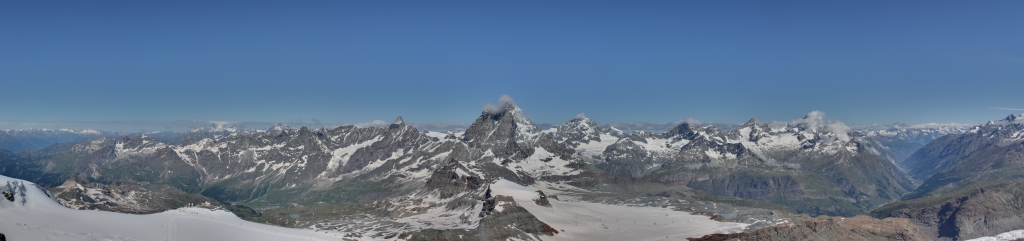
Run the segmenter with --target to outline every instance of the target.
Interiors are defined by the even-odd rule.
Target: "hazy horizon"
[[[1016,12],[1024,3],[1007,1],[980,4],[959,2],[758,3],[696,2],[602,3],[410,3],[401,6],[377,2],[326,2],[306,3],[194,2],[188,3],[112,2],[108,3],[15,1],[0,4],[0,65],[0,79],[8,92],[1,96],[0,128],[31,126],[104,128],[125,124],[133,131],[179,128],[194,120],[272,123],[277,122],[350,124],[387,121],[401,115],[412,123],[471,123],[483,105],[504,94],[512,95],[535,123],[562,124],[581,111],[600,123],[672,123],[688,118],[720,123],[742,123],[751,117],[788,122],[817,109],[854,127],[896,123],[981,123],[1024,111],[1018,90],[1024,89],[1024,31],[1024,16]]]

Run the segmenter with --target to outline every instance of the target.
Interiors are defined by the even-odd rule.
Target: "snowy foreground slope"
[[[51,194],[33,183],[0,175],[0,189],[13,194],[14,200],[0,199],[0,232],[11,240],[340,240],[344,234],[337,232],[286,228],[250,222],[237,218],[233,213],[194,207],[177,209],[155,214],[139,215],[90,210],[74,210],[66,208],[53,199]],[[741,232],[748,224],[713,221],[704,216],[662,208],[621,206],[569,200],[550,200],[551,208],[532,204],[537,194],[536,190],[501,179],[490,186],[494,194],[511,197],[540,220],[558,229],[559,233],[552,237],[544,237],[545,240],[585,240],[598,239],[621,240],[672,240],[690,237],[699,237],[707,234]]]
[[[0,175],[0,190],[12,192],[15,200],[0,199],[0,233],[4,234],[8,240],[338,240],[341,234],[336,232],[317,232],[313,230],[286,228],[244,221],[227,211],[217,211],[201,208],[182,208],[149,215],[138,215],[89,210],[74,210],[66,208],[50,197],[48,193],[33,183]]]
[[[1019,240],[1024,239],[1024,229],[1020,230],[1016,230],[989,237],[983,237],[967,240],[970,241],[1006,241]]]

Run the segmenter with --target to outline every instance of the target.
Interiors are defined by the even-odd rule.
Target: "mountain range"
[[[743,224],[739,226],[708,224],[711,232],[751,232],[783,222],[809,224],[828,222],[799,215],[850,217],[867,213],[878,218],[904,218],[925,228],[921,230],[893,230],[903,236],[966,239],[1024,228],[1024,221],[1003,216],[1021,214],[1019,188],[1012,182],[1024,177],[1022,161],[1024,118],[1016,116],[971,127],[957,125],[897,126],[867,130],[852,128],[817,111],[780,126],[752,120],[728,130],[684,121],[666,132],[624,131],[609,125],[601,125],[582,114],[552,128],[538,128],[510,98],[486,108],[465,131],[430,132],[418,130],[399,117],[387,126],[318,128],[275,126],[264,131],[200,130],[178,135],[100,135],[20,152],[0,151],[0,174],[44,185],[66,207],[133,213],[157,213],[200,201],[212,203],[245,219],[291,227],[313,227],[365,237],[422,240],[469,239],[562,239],[596,231],[579,229],[579,222],[561,215],[540,215],[546,210],[581,215],[583,202],[611,210],[622,207],[657,208],[706,214],[717,220]],[[1007,203],[1000,216],[974,211],[951,218],[945,203],[965,197],[980,199],[978,187]],[[1000,225],[976,225],[978,215],[1000,219]],[[613,224],[597,214],[599,225],[628,225],[624,223]],[[861,215],[864,225],[884,225]]]

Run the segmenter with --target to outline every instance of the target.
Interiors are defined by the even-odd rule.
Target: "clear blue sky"
[[[1024,111],[993,108],[1024,108],[1024,1],[755,1],[632,1],[595,3],[590,1],[481,1],[453,2],[423,1],[216,1],[2,1],[0,13],[0,121],[30,121],[219,120],[282,122],[314,118],[333,123],[355,123],[403,116],[407,122],[473,122],[484,105],[508,93],[536,123],[563,123],[581,111],[599,122],[674,122],[691,116],[706,121],[740,123],[755,116],[765,120],[791,120],[815,109],[853,125],[941,122],[977,123]]]

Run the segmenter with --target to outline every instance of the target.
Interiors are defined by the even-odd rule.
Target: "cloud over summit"
[[[511,106],[515,106],[515,102],[513,98],[506,94],[500,97],[497,105],[488,103],[482,107],[483,111],[490,113],[495,113],[495,114],[504,112],[507,108]]]

